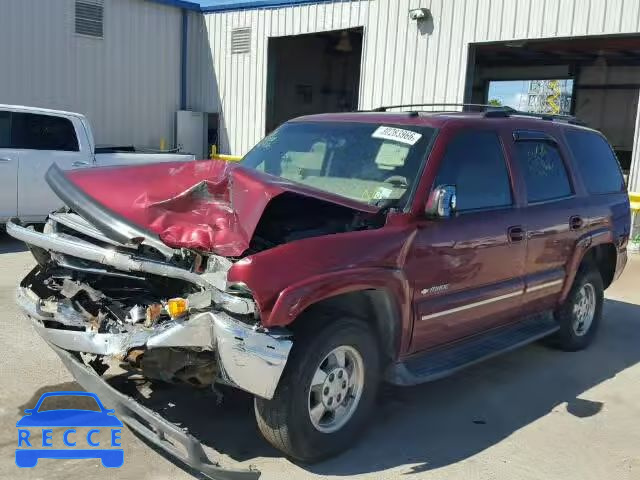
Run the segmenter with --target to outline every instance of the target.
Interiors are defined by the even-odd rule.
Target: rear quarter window
[[[580,172],[588,192],[594,194],[618,192],[623,189],[624,182],[617,159],[611,147],[603,137],[596,133],[585,131],[566,131],[567,142]]]
[[[21,149],[40,150],[63,151],[79,151],[78,142],[73,124],[69,119],[57,116],[17,112],[12,114],[11,133],[11,140],[12,148]]]

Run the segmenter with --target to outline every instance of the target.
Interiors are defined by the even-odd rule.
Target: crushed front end
[[[38,264],[21,282],[17,290],[17,302],[42,338],[50,344],[79,382],[90,391],[103,391],[123,416],[134,411],[137,419],[127,423],[166,450],[203,472],[213,467],[213,478],[255,478],[255,472],[233,472],[241,476],[229,477],[206,459],[197,441],[188,435],[181,440],[188,454],[182,457],[164,443],[164,433],[173,431],[176,427],[114,389],[99,377],[113,364],[153,380],[187,383],[199,388],[214,388],[217,383],[230,385],[267,399],[272,398],[286,363],[292,344],[291,333],[284,329],[267,329],[261,326],[258,310],[250,292],[241,285],[228,285],[226,275],[236,259],[207,252],[168,247],[157,236],[93,201],[57,170],[48,173],[49,183],[67,205],[65,209],[51,214],[42,233],[13,221],[7,222],[7,232],[28,245]],[[148,428],[133,425],[146,415]]]
[[[264,398],[272,397],[292,346],[289,334],[286,330],[268,331],[260,327],[254,304],[249,295],[239,289],[232,293],[225,291],[225,270],[231,265],[229,260],[213,255],[207,258],[187,252],[175,252],[180,261],[163,261],[140,254],[141,245],[128,245],[110,241],[76,213],[52,213],[43,233],[9,222],[6,228],[9,234],[27,243],[39,263],[22,281],[17,292],[17,303],[31,319],[36,330],[46,341],[65,350],[87,354],[98,373],[113,359],[125,368],[140,370],[145,377],[170,382],[186,382],[198,387],[208,387],[220,382],[237,387]],[[194,272],[194,263],[200,263],[201,273]]]

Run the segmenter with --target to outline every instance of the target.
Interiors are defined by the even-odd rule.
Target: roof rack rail
[[[422,104],[404,104],[400,105],[380,106],[370,111],[377,112],[385,112],[391,109],[405,109],[417,107],[461,107],[465,108],[469,107],[477,109],[483,109],[487,111],[500,111],[504,110],[507,111],[514,110],[510,107],[493,105],[487,104],[462,103],[426,103]],[[440,110],[444,112],[448,110]]]
[[[535,118],[550,121],[563,121],[572,124],[586,126],[585,122],[579,120],[574,116],[561,114],[537,113],[522,111],[508,107],[508,109],[497,109],[485,112],[484,116],[488,118],[502,118],[514,115]]]

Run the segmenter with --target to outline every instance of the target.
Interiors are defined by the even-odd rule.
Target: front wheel
[[[258,427],[267,441],[290,457],[305,462],[313,462],[341,452],[349,448],[364,426],[374,405],[380,374],[380,359],[376,340],[368,326],[364,323],[354,319],[342,319],[328,323],[318,328],[301,332],[297,336],[284,373],[273,400],[255,398],[255,410]]]

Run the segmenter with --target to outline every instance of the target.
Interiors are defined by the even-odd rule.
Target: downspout
[[[188,44],[188,9],[182,9],[181,45],[180,70],[180,110],[186,110],[187,100],[187,66]]]

